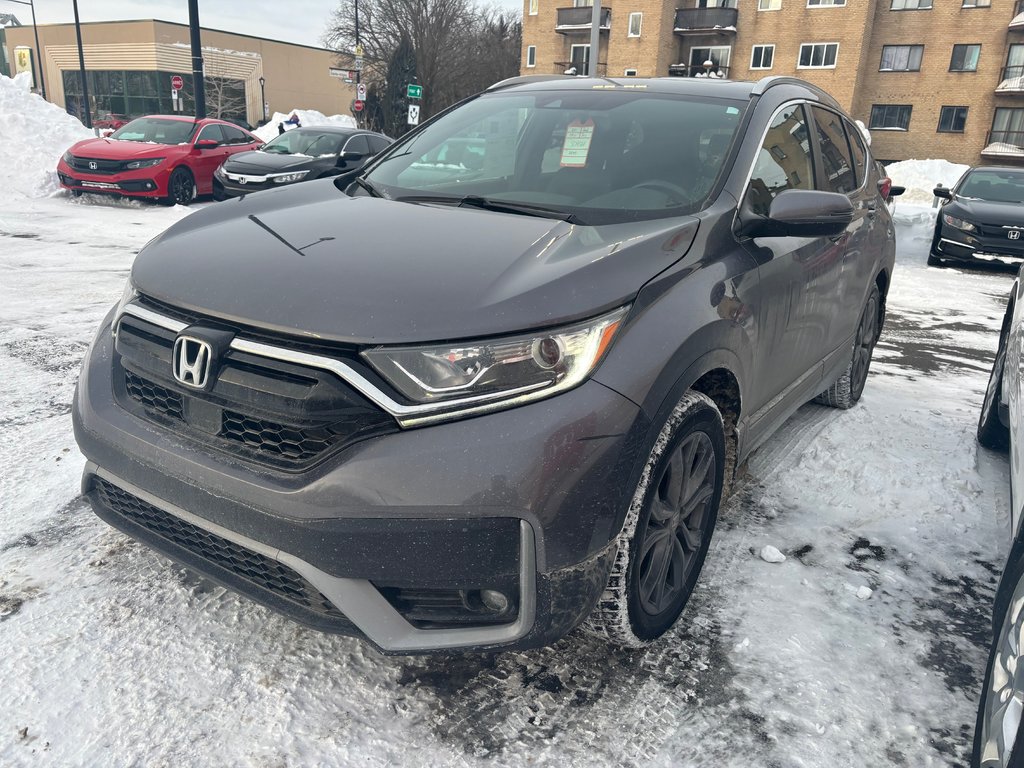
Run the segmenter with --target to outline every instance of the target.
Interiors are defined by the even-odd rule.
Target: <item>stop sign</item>
[[[354,111],[359,112],[363,110],[364,106],[364,101],[360,100],[354,100],[353,107]]]
[[[171,78],[171,86],[175,91],[183,89],[184,82],[182,76],[176,75]]]

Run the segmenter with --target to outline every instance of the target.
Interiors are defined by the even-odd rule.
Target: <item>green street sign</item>
[[[407,98],[412,99],[421,99],[422,95],[422,85],[408,84],[407,87]]]

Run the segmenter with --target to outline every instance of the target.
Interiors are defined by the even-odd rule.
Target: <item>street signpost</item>
[[[171,86],[174,91],[178,91],[182,89],[184,85],[184,82],[182,77],[178,75],[174,75],[171,79]]]
[[[366,85],[363,83],[358,84],[356,89],[357,93],[356,97],[358,101],[365,101],[367,93],[366,92]]]
[[[361,112],[364,108],[364,101],[358,99],[353,102],[353,110],[356,112]]]
[[[408,110],[408,117],[407,121],[409,125],[415,126],[419,124],[420,109],[419,105],[409,105]]]
[[[407,98],[412,99],[422,99],[422,86],[414,84],[407,84]]]

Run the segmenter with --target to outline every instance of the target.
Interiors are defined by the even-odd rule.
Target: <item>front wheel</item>
[[[196,198],[196,188],[193,175],[187,168],[179,167],[173,171],[168,182],[168,194],[164,201],[167,205],[180,205],[187,206]]]
[[[815,402],[845,410],[853,407],[860,399],[867,379],[873,352],[879,334],[880,300],[880,293],[877,285],[873,285],[864,306],[855,337],[851,359],[846,369],[830,387],[815,398]]]
[[[617,541],[617,551],[607,585],[586,626],[592,632],[622,647],[640,647],[668,631],[681,614],[693,590],[708,551],[722,494],[725,463],[725,443],[723,419],[713,400],[700,393],[688,391],[674,409],[653,444]]]

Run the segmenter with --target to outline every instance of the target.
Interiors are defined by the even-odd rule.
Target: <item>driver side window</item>
[[[773,119],[755,162],[747,194],[747,204],[754,214],[767,217],[772,200],[781,192],[790,189],[813,190],[814,186],[813,163],[806,117],[803,105],[792,105],[781,110]]]
[[[203,128],[196,140],[197,143],[204,140],[213,140],[220,144],[224,143],[223,133],[220,125],[213,124],[215,125],[209,125]]]

